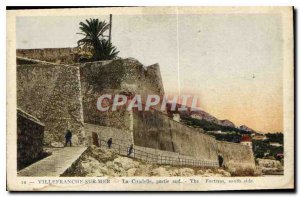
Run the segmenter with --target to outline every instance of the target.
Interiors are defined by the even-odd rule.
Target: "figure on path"
[[[71,148],[72,145],[72,141],[71,143],[72,136],[72,133],[68,128],[65,136],[66,141],[65,146],[65,148],[68,144],[69,142]]]
[[[133,144],[131,144],[128,151],[128,155],[126,156],[130,156],[132,154],[133,148]]]
[[[112,142],[112,138],[108,138],[110,139],[107,141],[108,148],[111,148]]]
[[[218,155],[219,167],[223,167],[223,157],[220,155]]]

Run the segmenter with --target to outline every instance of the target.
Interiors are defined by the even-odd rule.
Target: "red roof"
[[[241,142],[251,142],[252,141],[250,136],[248,135],[243,135],[241,139]]]

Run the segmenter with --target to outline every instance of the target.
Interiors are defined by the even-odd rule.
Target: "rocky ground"
[[[108,176],[112,177],[137,176],[161,176],[165,177],[176,176],[191,176],[212,177],[210,176],[219,177],[228,177],[232,175],[230,173],[222,169],[209,169],[201,168],[179,167],[172,166],[166,165],[158,165],[154,164],[146,163],[140,160],[135,159],[121,156],[105,148],[101,147],[91,146],[82,155],[62,176],[67,176],[72,177],[76,176],[83,177],[97,177]]]
[[[258,166],[261,170],[263,174],[268,175],[281,175],[285,172],[282,171],[284,170],[283,165],[280,161],[276,160],[266,159],[257,159],[257,164]]]

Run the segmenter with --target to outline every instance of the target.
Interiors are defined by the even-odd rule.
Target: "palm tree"
[[[108,24],[104,21],[99,21],[99,19],[91,19],[87,20],[86,19],[86,23],[82,22],[79,23],[80,27],[81,33],[77,33],[86,36],[77,42],[78,46],[82,46],[85,49],[93,48],[92,49],[93,56],[92,59],[96,61],[103,60],[107,60],[115,58],[119,52],[110,42],[105,39],[104,32],[108,30],[109,28],[109,24]]]
[[[119,52],[120,51],[117,51],[116,47],[113,46],[112,43],[107,40],[103,39],[98,42],[96,46],[97,51],[100,51],[100,53],[96,53],[95,56],[95,58],[99,60],[103,60],[112,59],[116,57]]]

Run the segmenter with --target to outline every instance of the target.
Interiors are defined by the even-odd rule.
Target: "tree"
[[[119,52],[120,51],[117,51],[116,47],[112,45],[109,41],[105,39],[104,33],[109,29],[109,24],[108,24],[104,21],[99,21],[99,19],[93,19],[89,18],[91,19],[84,21],[87,23],[81,22],[79,23],[81,32],[77,34],[81,34],[85,36],[85,37],[81,39],[77,42],[79,47],[80,46],[82,47],[86,50],[88,50],[92,52],[92,59],[95,61],[105,60],[109,60],[115,58]]]

